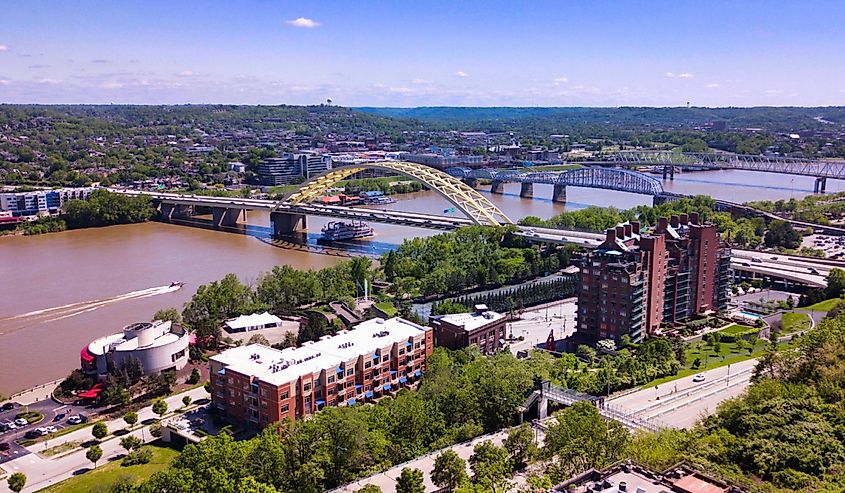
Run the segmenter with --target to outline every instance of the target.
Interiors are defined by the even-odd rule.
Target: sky
[[[566,1],[525,0],[379,1],[184,0],[100,1],[2,0],[0,12],[0,103],[245,104],[319,104],[329,99],[342,106],[682,106],[814,106],[845,105],[845,1],[674,0],[670,1],[600,0]]]

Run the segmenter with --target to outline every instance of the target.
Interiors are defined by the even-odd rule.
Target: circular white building
[[[111,364],[113,368],[118,368],[132,359],[137,359],[140,363],[144,374],[150,374],[168,370],[180,370],[188,363],[189,333],[182,327],[169,321],[159,321],[150,323],[144,322],[131,324],[125,327],[122,333],[114,334],[96,339],[81,350],[82,370],[89,374],[106,375]]]

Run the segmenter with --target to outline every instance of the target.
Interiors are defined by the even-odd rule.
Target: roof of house
[[[499,321],[506,316],[496,312],[486,310],[484,311],[478,311],[466,313],[442,315],[439,319],[455,326],[462,327],[465,331],[469,332],[484,326]]]

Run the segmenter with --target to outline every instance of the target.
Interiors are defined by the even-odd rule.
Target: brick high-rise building
[[[419,379],[425,369],[426,360],[433,350],[433,330],[400,318],[374,319],[360,323],[353,329],[307,343],[300,347],[280,350],[255,344],[229,349],[210,359],[212,405],[231,422],[248,427],[263,427],[286,418],[296,420],[313,414],[326,406],[334,407],[377,399]]]
[[[627,223],[607,230],[605,242],[582,258],[578,298],[577,329],[580,335],[592,340],[609,339],[620,340],[626,333],[635,343],[659,331],[662,322],[675,323],[706,312],[724,310],[727,306],[730,251],[720,240],[715,225],[698,223],[698,214],[662,218],[650,234],[641,233],[639,222]]]

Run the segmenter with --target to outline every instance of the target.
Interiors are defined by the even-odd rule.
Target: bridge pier
[[[241,213],[241,209],[218,207],[214,207],[212,210],[213,223],[215,227],[230,226],[228,227],[236,226]]]
[[[548,408],[549,400],[542,392],[538,404],[538,419],[542,421],[548,417]]]
[[[671,201],[672,199],[671,197],[664,195],[654,195],[653,198],[653,206],[657,206]]]
[[[271,212],[271,222],[273,229],[273,235],[277,237],[285,234],[305,232],[307,229],[307,222],[305,214],[296,214],[281,212]]]
[[[818,177],[820,178],[816,178],[814,186],[814,193],[826,193],[826,177]]]
[[[566,196],[566,186],[562,184],[555,184],[553,189],[552,202],[564,203],[567,201]]]
[[[466,184],[472,188],[477,188],[478,186],[478,179],[474,178],[464,178],[462,181]]]
[[[162,202],[160,206],[160,216],[162,220],[169,221],[174,218],[185,218],[190,217],[193,213],[193,206],[189,205],[177,204]]]
[[[496,180],[492,181],[491,189],[491,193],[499,194],[503,194],[504,192],[504,182],[500,181],[494,181]]]
[[[521,185],[520,197],[527,198],[533,198],[533,182],[523,182]]]
[[[674,175],[675,171],[673,165],[664,165],[663,167],[662,174],[663,180],[666,180],[668,175],[670,180],[674,180]]]

